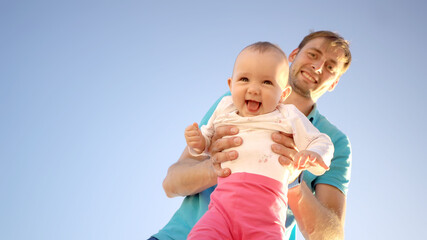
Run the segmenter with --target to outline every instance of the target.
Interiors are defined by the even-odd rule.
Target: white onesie
[[[288,183],[288,178],[291,173],[288,168],[282,166],[278,160],[279,155],[271,151],[272,142],[271,134],[278,131],[293,134],[293,139],[298,150],[309,150],[318,153],[328,167],[333,156],[334,149],[333,144],[327,135],[319,132],[311,123],[304,114],[299,111],[294,105],[288,104],[279,104],[276,110],[270,113],[251,117],[242,117],[237,114],[237,110],[232,101],[231,95],[222,99],[212,116],[206,125],[201,127],[202,133],[206,140],[206,150],[210,144],[210,141],[217,127],[227,125],[233,125],[239,128],[239,133],[235,136],[240,136],[243,140],[243,144],[239,147],[228,149],[238,151],[239,155],[235,160],[222,163],[222,168],[230,168],[232,173],[241,172],[245,172],[263,175],[277,180],[284,183]],[[312,167],[307,170],[316,175],[321,175],[326,171],[320,167]],[[190,149],[190,154],[197,155],[194,151]]]

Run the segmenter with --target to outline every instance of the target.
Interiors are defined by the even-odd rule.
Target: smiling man
[[[307,171],[300,175],[289,186],[288,197],[289,209],[286,220],[286,238],[295,240],[295,223],[306,239],[344,239],[344,227],[346,196],[350,179],[351,163],[351,150],[350,143],[346,135],[329,122],[317,109],[316,101],[326,92],[334,90],[341,76],[348,68],[351,62],[351,55],[348,42],[339,35],[329,31],[319,31],[308,34],[300,44],[289,56],[289,61],[293,63],[290,68],[289,83],[293,90],[285,103],[294,104],[313,124],[319,131],[328,135],[332,140],[335,150],[329,171],[320,176],[316,176]],[[223,162],[235,160],[239,154],[236,150],[229,151],[228,149],[242,144],[242,139],[238,137],[222,138],[237,134],[239,130],[233,126],[224,126],[216,129],[209,152],[211,157],[196,158],[191,156],[186,148],[178,161],[170,167],[163,184],[164,189],[168,197],[181,196],[186,196],[181,206],[166,226],[150,239],[185,239],[193,226],[207,210],[210,200],[210,196],[217,183],[217,177],[227,177],[230,173],[229,169],[222,169],[219,165]],[[292,164],[293,157],[297,152],[292,136],[283,133],[275,132],[271,137],[277,144],[272,145],[272,151],[280,155],[278,161],[285,166]],[[212,114],[220,100],[210,108],[200,125],[204,125]]]
[[[340,75],[342,74],[341,69],[349,67],[345,65],[345,57],[346,55],[344,49],[331,45],[330,41],[326,38],[316,38],[309,42],[302,49],[298,48],[293,51],[290,56],[290,61],[294,61],[297,54],[301,52],[299,61],[293,64],[290,74],[290,84],[295,92],[307,99],[311,99],[315,102],[327,91],[332,91],[335,87],[339,80]],[[298,81],[299,75],[301,75],[302,81]]]

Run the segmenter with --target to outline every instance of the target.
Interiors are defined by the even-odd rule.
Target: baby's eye
[[[273,85],[273,82],[269,80],[266,80],[262,83],[269,85]]]
[[[249,79],[245,77],[244,77],[240,79],[240,81],[247,82],[249,81]]]

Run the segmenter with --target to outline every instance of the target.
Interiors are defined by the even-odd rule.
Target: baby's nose
[[[259,94],[260,92],[260,90],[259,86],[253,85],[249,87],[248,92],[252,94]]]

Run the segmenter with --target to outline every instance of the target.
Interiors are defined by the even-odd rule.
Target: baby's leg
[[[275,240],[283,238],[285,229],[286,211],[286,194],[287,190],[282,183],[274,179],[262,175],[247,173],[235,173],[224,179],[219,179],[218,185],[222,186],[222,190],[226,191],[233,195],[225,202],[231,202],[228,206],[227,215],[230,220],[231,232],[234,239],[256,240],[260,239],[267,240]]]
[[[208,211],[204,214],[202,218],[198,221],[191,231],[187,238],[189,240],[196,239],[194,240],[207,239],[217,240],[220,239],[232,239],[229,228],[225,219],[223,216],[212,203]]]

